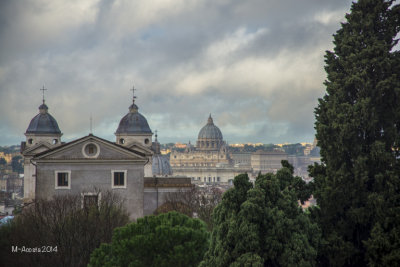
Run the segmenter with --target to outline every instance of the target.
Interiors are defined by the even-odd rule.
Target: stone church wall
[[[87,163],[83,164],[67,162],[63,163],[38,163],[36,187],[36,198],[50,198],[54,195],[73,194],[78,194],[96,192],[96,190],[111,190],[119,194],[125,201],[124,203],[127,210],[130,214],[131,219],[135,219],[143,216],[143,165],[123,164],[118,164],[110,165],[94,163],[93,164]],[[55,171],[71,171],[71,189],[55,189],[56,181]],[[112,189],[112,170],[127,170],[127,184],[126,188],[118,188]]]

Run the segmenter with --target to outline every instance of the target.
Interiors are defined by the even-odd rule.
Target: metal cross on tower
[[[130,88],[131,92],[132,90],[133,96],[133,103],[137,97],[135,95],[135,91],[137,91],[137,90],[133,85],[131,90]]]
[[[42,91],[43,99],[42,100],[44,105],[45,101],[44,91],[48,89],[45,89],[44,85],[43,84],[43,88],[39,89]]]

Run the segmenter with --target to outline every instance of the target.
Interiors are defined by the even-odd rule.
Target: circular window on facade
[[[84,156],[88,158],[97,158],[100,152],[100,149],[98,145],[94,143],[89,143],[85,145],[82,150]]]
[[[118,141],[120,141],[120,144],[124,144],[125,142],[124,138],[122,138]]]
[[[145,144],[149,144],[149,139],[147,137],[144,141]]]
[[[28,138],[28,143],[31,144],[33,143],[33,139],[31,137],[29,140]]]
[[[58,142],[58,140],[57,139],[53,139],[52,143],[55,144],[59,143]]]

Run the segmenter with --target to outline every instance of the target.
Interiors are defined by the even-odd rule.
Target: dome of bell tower
[[[32,118],[25,133],[26,139],[26,146],[28,147],[32,146],[41,142],[45,142],[51,145],[57,145],[61,144],[61,138],[62,134],[59,128],[58,124],[56,120],[53,116],[49,114],[48,109],[49,109],[45,102],[44,91],[48,90],[43,87],[41,90],[43,91],[43,98],[42,103],[39,107],[39,112],[36,116]]]
[[[132,101],[132,103],[129,108],[129,112],[120,120],[118,127],[115,133],[116,137],[116,143],[123,145],[128,145],[134,142],[138,142],[147,147],[151,147],[152,143],[152,132],[146,119],[143,115],[138,112],[138,107],[135,103],[136,96],[134,94]],[[134,92],[135,88],[132,89]]]
[[[58,124],[54,117],[49,114],[48,111],[48,107],[44,102],[43,104],[39,106],[39,114],[36,115],[31,121],[26,131],[26,134],[61,134]]]

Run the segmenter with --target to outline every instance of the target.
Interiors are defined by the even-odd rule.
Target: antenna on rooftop
[[[90,134],[93,134],[92,127],[93,122],[92,113],[90,115]]]

